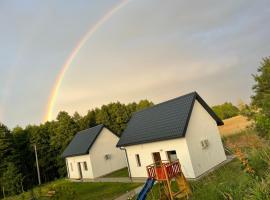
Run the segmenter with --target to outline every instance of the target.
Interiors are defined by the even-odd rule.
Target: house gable
[[[68,157],[82,155],[88,154],[88,153],[92,146],[95,142],[96,139],[104,127],[103,125],[99,125],[79,132],[76,134],[70,143],[64,151],[62,155],[62,157]]]
[[[213,167],[226,160],[226,157],[224,151],[223,145],[221,139],[218,128],[216,125],[216,121],[209,115],[207,111],[197,99],[194,104],[186,134],[185,138],[187,143],[187,145],[191,160],[193,169],[196,177],[197,177]],[[201,143],[205,143],[205,147],[203,144]]]
[[[116,145],[119,139],[120,138],[108,129],[104,127],[101,132],[98,136],[95,142],[92,146],[89,152],[91,160],[91,162],[94,178],[104,175],[116,170],[126,167],[125,152],[116,147]]]

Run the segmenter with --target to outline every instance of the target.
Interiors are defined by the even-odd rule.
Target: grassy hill
[[[232,134],[238,133],[245,130],[252,125],[252,121],[248,120],[247,117],[240,115],[227,119],[223,120],[224,124],[223,126],[219,126],[219,130],[222,136],[228,136]]]

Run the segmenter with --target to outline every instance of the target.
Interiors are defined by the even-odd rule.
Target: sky
[[[223,1],[207,0],[203,1],[187,0],[173,0],[169,1],[153,0],[130,0],[118,9],[87,38],[67,69],[55,96],[55,101],[52,108],[52,120],[56,117],[59,111],[64,110],[72,114],[77,111],[83,115],[90,109],[112,102],[119,101],[125,103],[147,99],[157,103],[194,91],[198,92],[210,106],[229,101],[236,104],[240,99],[249,104],[254,82],[252,77],[260,63],[263,57],[270,56],[269,36],[270,32],[270,1],[234,0]],[[0,0],[0,121],[12,128],[17,125],[38,124],[44,122],[44,117],[48,111],[48,103],[57,79],[65,63],[78,44],[89,30],[116,6],[123,4],[121,0],[98,0],[94,1],[78,0],[45,0]]]

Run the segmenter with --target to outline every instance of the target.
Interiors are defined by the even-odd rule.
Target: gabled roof
[[[134,113],[129,122],[127,127],[124,131],[117,145],[118,147],[151,142],[178,138],[185,137],[186,132],[191,114],[194,104],[195,100],[197,100],[213,118],[216,121],[217,125],[223,125],[223,122],[196,92],[193,92],[165,102],[164,102],[138,112]]]
[[[89,151],[100,133],[104,127],[103,125],[97,125],[97,126],[81,131],[76,134],[70,143],[64,151],[62,155],[62,157],[66,157],[82,155],[90,153],[89,152]]]

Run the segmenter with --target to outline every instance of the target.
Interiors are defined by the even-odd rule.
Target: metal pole
[[[5,190],[3,185],[2,189],[3,193],[3,197],[5,200]]]
[[[39,168],[38,160],[37,151],[36,144],[34,144],[35,156],[36,160],[36,164],[38,179],[39,185],[41,185],[40,173]]]

